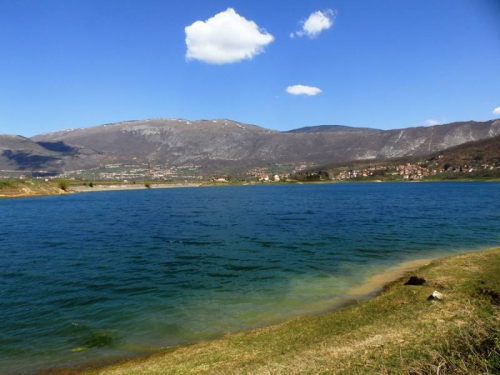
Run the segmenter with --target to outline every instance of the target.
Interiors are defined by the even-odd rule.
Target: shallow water
[[[360,183],[353,184],[229,187],[127,191],[0,201],[0,373],[28,372],[58,366],[73,366],[143,354],[171,345],[216,337],[230,332],[273,323],[298,315],[332,309],[370,276],[401,262],[500,245],[500,183]]]

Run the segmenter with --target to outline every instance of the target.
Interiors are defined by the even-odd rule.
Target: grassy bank
[[[422,286],[406,286],[407,276],[390,284],[375,298],[356,303],[327,314],[299,318],[274,326],[231,335],[218,340],[177,347],[149,357],[131,360],[98,370],[86,371],[90,374],[261,374],[333,373],[354,374],[366,373],[423,374],[455,374],[500,373],[500,248],[438,259],[412,273],[427,280]],[[435,289],[443,294],[443,300],[427,300]]]
[[[135,183],[128,183],[108,181],[98,181],[100,182],[87,181],[83,182],[63,179],[54,179],[49,181],[45,181],[37,179],[26,180],[14,179],[0,179],[0,198],[14,198],[57,195],[76,193],[108,191],[123,190],[134,190],[155,188],[188,187],[199,186],[199,184],[173,183],[162,183],[158,182],[142,181]]]
[[[35,179],[29,180],[7,179],[0,179],[0,198],[10,198],[31,197],[38,196],[57,195],[68,194],[68,187],[63,180],[47,182]]]

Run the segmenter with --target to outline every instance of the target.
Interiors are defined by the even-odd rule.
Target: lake
[[[272,324],[299,315],[328,311],[344,301],[350,290],[364,282],[368,277],[402,262],[457,253],[500,245],[500,183],[358,183],[311,185],[273,185],[121,191],[0,201],[0,373],[32,372],[58,366],[78,366],[90,363],[100,363],[153,352],[172,345],[208,339],[249,328]]]

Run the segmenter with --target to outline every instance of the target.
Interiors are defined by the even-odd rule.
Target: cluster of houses
[[[266,169],[262,167],[253,167],[245,172],[245,175],[255,177],[257,177],[265,173],[266,173]]]
[[[303,164],[296,165],[294,169],[294,172],[300,172],[314,165],[306,163],[301,163]]]
[[[258,182],[272,182],[270,181],[278,182],[282,180],[283,179],[288,177],[288,174],[284,173],[281,176],[277,174],[271,175],[265,173],[261,175],[260,175],[258,180],[260,181]]]
[[[341,180],[363,177],[368,177],[376,175],[378,171],[390,172],[391,176],[401,176],[405,180],[419,180],[430,176],[434,176],[445,172],[460,173],[472,173],[481,170],[500,170],[500,165],[483,164],[475,167],[467,165],[463,165],[459,167],[452,167],[448,166],[446,169],[442,167],[429,168],[421,163],[414,164],[409,163],[393,167],[383,166],[372,167],[367,169],[361,169],[343,170],[334,177],[334,179]]]
[[[148,179],[155,180],[163,180],[179,178],[188,179],[200,179],[203,177],[197,171],[201,166],[190,164],[175,167],[177,166],[153,165],[144,163],[137,165],[111,164],[104,165],[98,168],[87,170],[75,170],[67,171],[55,177],[60,178],[73,178],[86,177],[90,176],[95,179],[102,180],[117,180],[122,181]]]
[[[398,175],[403,176],[404,179],[409,180],[418,180],[431,175],[431,173],[427,167],[423,167],[419,165],[413,165],[409,163],[405,165],[400,165],[396,167],[395,172],[392,173],[393,177]],[[441,170],[433,169],[432,174],[442,173],[445,170]]]
[[[458,167],[449,168],[447,171],[450,171],[456,173],[470,173],[479,171],[484,170],[482,171],[487,171],[500,170],[500,165],[481,164],[480,166],[473,166],[465,165]],[[445,172],[441,168],[440,173]]]
[[[377,173],[379,172],[376,171],[385,171],[389,168],[382,166],[376,166],[368,168],[362,169],[343,170],[335,176],[334,174],[333,179],[340,180],[350,179],[354,178],[363,177],[368,177],[373,176]]]
[[[272,166],[275,171],[271,173],[268,168],[264,167],[254,167],[246,172],[245,175],[255,179],[261,182],[268,182],[273,181],[277,182],[290,177],[290,173],[286,172],[280,172],[286,170],[291,170],[296,166],[294,165],[273,164]]]
[[[289,177],[289,173],[273,174],[264,173],[260,173],[260,174],[252,176],[252,178],[253,178],[260,182],[279,182],[285,180]],[[211,181],[218,182],[228,182],[228,178],[224,176],[220,175],[213,177]]]
[[[491,170],[491,171],[496,169],[500,170],[500,165],[496,165],[482,164],[480,167],[481,169],[486,170]]]
[[[362,170],[344,170],[339,173],[334,179],[341,180],[349,179],[353,178],[364,177],[373,176],[373,173],[367,170],[368,169],[364,169]]]

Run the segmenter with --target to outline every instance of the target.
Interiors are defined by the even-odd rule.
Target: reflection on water
[[[175,344],[210,338],[247,328],[274,323],[296,315],[328,310],[348,298],[369,290],[357,289],[372,276],[401,262],[467,250],[500,245],[500,185],[491,183],[362,184],[235,187],[131,191],[0,201],[0,366],[7,373],[86,363],[91,360],[108,360],[144,353]]]

